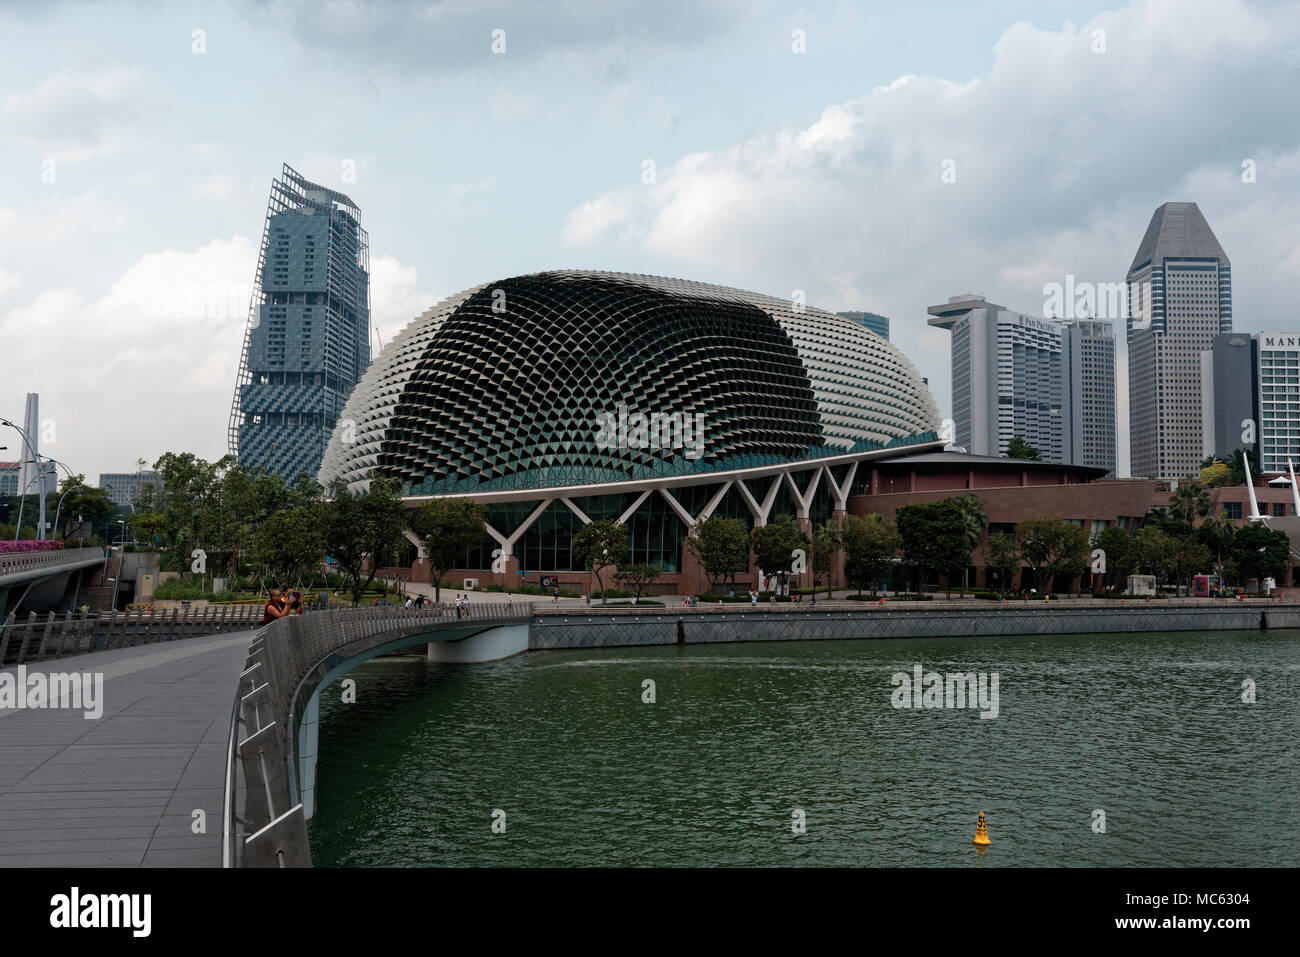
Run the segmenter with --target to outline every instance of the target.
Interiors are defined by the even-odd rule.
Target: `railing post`
[[[7,615],[0,637],[0,667],[4,664],[10,640],[14,630],[15,624],[15,613],[11,612]]]

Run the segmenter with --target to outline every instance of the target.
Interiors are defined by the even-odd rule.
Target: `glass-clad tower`
[[[370,362],[369,333],[370,329],[368,235],[359,223],[359,210],[348,196],[310,182],[286,164],[279,179],[273,181],[253,296],[229,423],[229,448],[243,467],[264,468],[292,482],[303,472],[315,476],[332,431],[351,390]]]

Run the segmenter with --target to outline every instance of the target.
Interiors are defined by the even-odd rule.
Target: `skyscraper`
[[[1226,459],[1237,449],[1246,449],[1254,466],[1265,472],[1286,472],[1289,460],[1300,467],[1300,334],[1267,332],[1251,334],[1223,334],[1213,337],[1211,349],[1202,354],[1203,453]]]
[[[1004,455],[1012,438],[1018,436],[1040,451],[1043,461],[1065,462],[1069,448],[1065,420],[1066,369],[1063,352],[1063,327],[1058,323],[1016,313],[976,295],[962,295],[928,308],[930,325],[952,331],[952,393],[955,444],[974,454]]]
[[[964,295],[929,308],[929,324],[952,332],[952,364],[954,443],[974,454],[1005,455],[1011,439],[1018,436],[1041,453],[1043,461],[1086,465],[1115,470],[1114,344],[1111,323],[1099,320],[1059,321],[1019,314],[974,295]]]
[[[273,180],[256,281],[230,419],[229,448],[244,467],[263,467],[291,482],[305,471],[315,477],[331,433],[348,395],[370,361],[369,332],[370,327],[368,237],[359,224],[359,210],[348,196],[308,181],[286,164],[279,179]]]
[[[890,321],[888,317],[869,312],[859,311],[845,311],[836,314],[856,322],[885,339],[889,340],[890,326]]]
[[[1129,381],[1131,475],[1152,478],[1184,478],[1197,473],[1202,453],[1201,353],[1210,349],[1212,337],[1232,330],[1230,261],[1195,203],[1167,203],[1156,209],[1127,275],[1129,306],[1127,325]]]
[[[1113,475],[1116,464],[1115,346],[1112,323],[1100,320],[1062,320],[1065,370],[1068,377],[1065,402],[1065,416],[1070,444],[1067,459],[1069,463],[1104,468]]]

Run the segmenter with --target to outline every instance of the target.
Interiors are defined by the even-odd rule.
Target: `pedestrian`
[[[591,599],[590,592],[584,592],[583,598],[586,605],[589,608],[591,604]]]
[[[415,608],[422,608],[425,603],[425,597],[422,592],[416,597],[415,604]]]
[[[415,606],[415,602],[412,598],[408,596],[405,602],[404,607],[406,610],[410,610]]]
[[[553,604],[558,604],[559,592],[558,586],[553,586]]]
[[[267,602],[264,607],[264,612],[262,622],[263,627],[281,618],[286,614],[286,609],[281,599],[281,594],[278,588],[272,588]]]

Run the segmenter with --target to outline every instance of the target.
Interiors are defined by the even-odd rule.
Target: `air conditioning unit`
[[[479,582],[478,578],[465,578],[463,587],[467,590],[473,590],[477,589]]]

